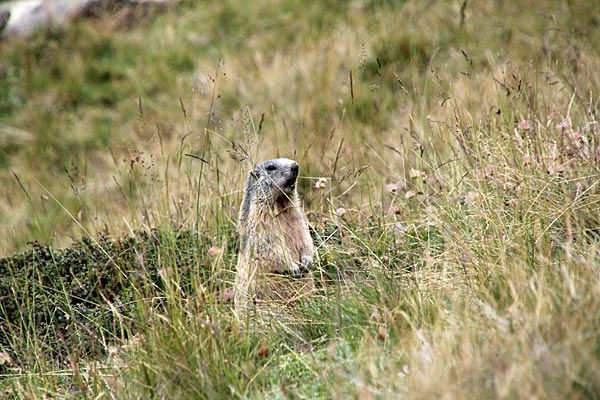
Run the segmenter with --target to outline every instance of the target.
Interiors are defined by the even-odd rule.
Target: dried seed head
[[[398,182],[396,183],[390,183],[386,185],[386,189],[390,192],[395,193],[406,190],[406,184],[403,182]]]
[[[323,189],[326,187],[327,179],[323,177],[320,177],[315,184],[315,188],[319,189]]]
[[[208,256],[210,257],[214,257],[218,255],[220,251],[220,248],[216,247],[217,246],[212,246],[208,251]]]

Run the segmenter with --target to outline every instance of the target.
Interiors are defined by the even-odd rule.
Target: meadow
[[[140,16],[134,24],[118,12],[79,21],[67,30],[43,32],[31,39],[0,41],[0,328],[0,397],[125,399],[168,398],[349,398],[372,399],[405,398],[600,398],[600,99],[600,6],[594,1],[348,1],[308,2],[297,0],[183,1],[163,12]],[[313,274],[319,290],[294,307],[294,318],[255,325],[237,320],[232,310],[231,293],[237,255],[237,213],[248,173],[256,163],[275,157],[295,158],[300,165],[299,187],[317,248]]]

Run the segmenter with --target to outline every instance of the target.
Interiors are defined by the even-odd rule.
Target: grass
[[[590,2],[515,1],[510,3],[434,2],[335,2],[325,5],[289,0],[248,4],[233,0],[217,3],[185,2],[162,13],[147,16],[131,27],[117,27],[110,17],[80,22],[68,30],[38,35],[27,42],[4,41],[0,48],[0,177],[4,190],[0,203],[0,320],[0,394],[14,398],[590,398],[600,397],[599,167],[600,125],[597,121],[600,65],[597,6]],[[253,164],[278,155],[297,159],[301,166],[300,188],[317,246],[315,277],[320,292],[297,305],[292,318],[249,327],[234,318],[229,299],[236,257],[236,217],[246,176]]]

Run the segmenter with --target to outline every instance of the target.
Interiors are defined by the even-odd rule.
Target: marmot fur
[[[249,175],[243,201],[240,210],[239,221],[241,242],[236,274],[235,293],[235,304],[237,312],[244,315],[250,307],[266,300],[270,303],[266,307],[271,308],[274,299],[286,304],[313,289],[314,285],[310,271],[312,265],[314,248],[306,218],[296,190],[296,184],[299,171],[299,164],[291,159],[280,158],[267,161],[255,167]]]

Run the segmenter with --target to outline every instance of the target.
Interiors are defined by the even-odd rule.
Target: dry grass
[[[0,78],[9,89],[0,96],[0,123],[26,132],[20,141],[0,124],[0,174],[5,194],[0,201],[0,254],[24,250],[31,239],[61,247],[80,236],[124,235],[142,227],[194,228],[205,242],[224,250],[208,267],[217,272],[233,268],[236,214],[246,174],[252,164],[278,155],[297,159],[302,168],[300,187],[316,235],[318,277],[337,277],[322,284],[322,294],[305,302],[297,326],[274,323],[258,331],[240,330],[225,305],[199,281],[193,296],[177,291],[176,272],[165,310],[142,310],[144,330],[135,341],[113,349],[110,358],[58,371],[41,368],[4,377],[2,385],[15,397],[215,398],[220,397],[263,398],[592,398],[600,396],[600,340],[598,226],[600,125],[597,121],[600,65],[597,7],[591,2],[463,2],[334,2],[328,6],[298,1],[260,2],[252,6],[234,0],[223,3],[184,4],[128,30],[109,30],[110,24],[83,22],[72,30],[26,43],[1,43]],[[177,264],[165,262],[165,268],[177,272]],[[326,178],[324,187],[314,186],[320,176]]]

